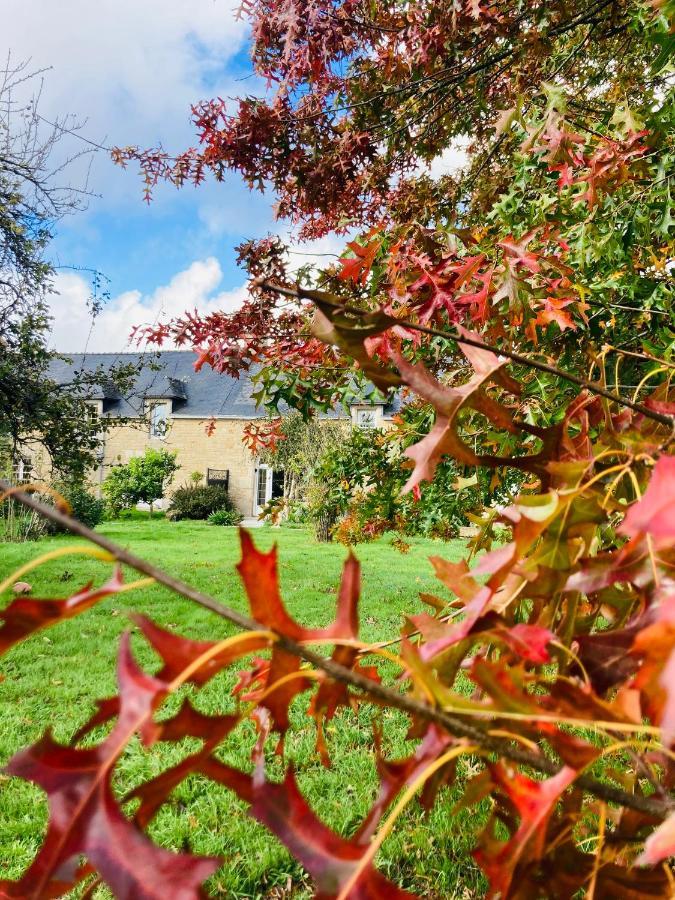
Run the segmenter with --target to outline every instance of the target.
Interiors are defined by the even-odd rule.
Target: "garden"
[[[78,618],[75,629],[66,623],[34,636],[4,657],[0,715],[5,724],[0,739],[0,757],[5,760],[52,728],[57,741],[68,741],[93,712],[97,700],[114,694],[117,646],[122,632],[132,626],[130,612],[142,612],[163,627],[198,640],[218,640],[235,632],[224,620],[157,586],[146,586],[109,598]],[[202,854],[222,857],[223,865],[209,882],[215,895],[241,898],[311,896],[311,887],[304,872],[275,839],[246,814],[245,806],[224,789],[212,793],[208,780],[196,776],[185,783],[152,827],[153,839],[176,850],[188,844]],[[285,751],[303,767],[302,785],[317,810],[347,834],[365,814],[377,791],[377,777],[371,754],[373,709],[342,710],[325,731],[334,766],[327,771],[315,749],[316,725],[307,712],[307,699],[300,696],[291,709],[293,735]],[[128,519],[106,522],[98,528],[102,534],[148,558],[202,590],[244,612],[247,603],[235,567],[241,556],[237,528],[212,528],[202,521],[171,522],[156,514],[139,513]],[[423,611],[420,592],[436,592],[439,586],[427,557],[438,554],[454,562],[463,556],[464,543],[413,538],[409,553],[399,554],[388,535],[364,546],[358,554],[363,568],[362,635],[367,642],[387,641],[400,626],[404,615]],[[459,797],[451,793],[425,823],[409,815],[383,849],[384,866],[396,880],[429,897],[479,896],[483,880],[468,856],[469,845],[461,825],[438,843],[434,837],[439,819],[448,815]],[[278,541],[281,585],[290,613],[309,626],[323,626],[329,621],[346,549],[336,543],[317,543],[307,527],[262,528],[255,530],[255,544],[266,550]],[[68,551],[25,575],[35,597],[55,597],[72,593],[93,578],[99,583],[109,575],[109,567],[77,553],[87,546],[69,536],[60,536],[3,547],[0,580],[41,554]],[[2,785],[3,801],[0,813],[0,853],[5,878],[17,877],[30,862],[42,840],[48,812],[43,794],[33,786],[12,778]],[[160,743],[147,752],[135,741],[115,782],[121,796],[173,763],[186,748]],[[236,675],[230,672],[199,694],[199,710],[214,714],[227,702]],[[223,761],[245,766],[256,736],[252,726],[235,741],[225,742],[218,753]],[[395,713],[385,713],[388,728],[395,732],[393,752],[403,757],[414,744],[406,740],[405,718]],[[157,658],[135,638],[134,651],[147,670],[157,670]],[[396,667],[384,664],[382,676],[393,682]],[[268,754],[270,772],[280,772],[280,760]]]
[[[58,126],[45,145],[35,105],[0,104],[11,165],[0,155],[0,445],[2,724],[0,894],[13,898],[65,896],[192,899],[202,896],[363,900],[489,896],[492,900],[675,897],[675,215],[675,0],[593,0],[589,3],[465,0],[244,0],[239,11],[251,66],[236,75],[238,99],[224,92],[191,106],[192,139],[185,150],[129,144],[101,149],[113,165],[138,175],[150,210],[165,202],[168,188],[211,186],[224,201],[234,178],[269,198],[276,226],[242,240],[234,251],[246,290],[217,293],[222,303],[149,316],[131,332],[144,358],[56,382],[48,306],[59,276],[47,249],[58,224],[78,203],[51,182],[46,161],[68,129]],[[92,495],[111,407],[169,346],[194,354],[193,371],[249,384],[242,407],[262,412],[236,428],[255,461],[262,528],[242,529],[229,492],[195,472],[185,484],[172,484],[179,462],[168,450],[122,451]],[[186,407],[186,379],[148,386],[139,414],[159,448],[164,425]],[[39,454],[50,464],[49,480],[26,478]],[[95,316],[106,300],[95,275],[88,307]],[[0,98],[25,77],[8,63]],[[203,433],[218,441],[218,415],[204,414]]]

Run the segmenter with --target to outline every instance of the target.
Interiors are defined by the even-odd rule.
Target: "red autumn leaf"
[[[436,759],[444,752],[453,739],[432,724],[412,755],[402,760],[386,761],[382,756],[379,745],[379,735],[376,735],[377,763],[380,785],[377,799],[356,833],[357,842],[366,845],[374,833],[384,813],[396,796]],[[422,796],[428,801],[433,798]]]
[[[194,774],[200,774],[216,782],[226,785],[237,792],[240,797],[250,804],[252,800],[252,793],[250,776],[215,759],[207,747],[187,757],[179,763],[139,786],[127,798],[141,801],[134,817],[139,827],[144,828],[148,825],[174,789],[178,787],[185,779]]]
[[[601,754],[601,748],[581,739],[566,731],[562,731],[559,727],[548,721],[537,720],[534,724],[536,729],[532,736],[539,740],[543,734],[565,764],[577,770],[585,768]]]
[[[338,276],[344,280],[351,280],[365,284],[373,264],[375,258],[381,246],[381,240],[375,239],[364,246],[355,241],[349,242],[346,246],[354,253],[353,257],[339,259],[341,270]]]
[[[284,781],[280,784],[266,782],[262,768],[258,768],[251,777],[232,769],[232,780],[228,782],[228,772],[223,769],[220,779],[251,805],[249,812],[252,817],[266,826],[288,849],[308,871],[315,883],[317,900],[329,900],[336,897],[354,873],[367,846],[339,836],[318,819],[300,792],[292,768],[288,770]],[[410,900],[413,896],[390,882],[371,865],[367,865],[349,894],[350,900]]]
[[[425,662],[467,637],[475,623],[486,610],[492,598],[492,591],[487,587],[482,587],[473,598],[463,609],[465,616],[461,622],[443,626],[443,634],[435,639],[422,644],[419,649],[420,658]]]
[[[261,687],[268,689],[280,681],[285,681],[269,692],[264,700],[260,701],[271,714],[273,722],[273,727],[283,735],[289,726],[289,706],[296,696],[311,686],[312,682],[308,679],[303,677],[295,677],[301,668],[301,661],[298,657],[276,646],[272,653],[271,661],[266,680]],[[283,744],[279,743],[277,752],[281,752]]]
[[[142,631],[144,636],[163,661],[163,665],[156,677],[160,680],[169,682],[195,660],[215,647],[217,642],[192,640],[163,629],[147,617],[139,614],[133,614],[132,618]],[[251,631],[242,641],[209,656],[205,663],[191,674],[189,682],[198,685],[203,685],[219,672],[236,660],[248,654],[269,647],[270,640]],[[119,697],[115,696],[97,701],[98,710],[92,717],[74,736],[73,742],[77,742],[94,728],[109,721],[119,713]]]
[[[656,549],[667,546],[675,540],[675,456],[662,456],[656,463],[646,491],[641,499],[630,507],[623,522],[618,530],[629,537],[648,534],[652,537]]]
[[[252,616],[259,624],[296,641],[322,639],[329,642],[331,638],[354,639],[358,634],[358,608],[360,573],[359,563],[350,551],[344,565],[337,604],[336,622],[325,628],[306,628],[300,625],[287,613],[282,600],[279,587],[276,544],[268,553],[258,551],[249,533],[241,528],[240,533],[242,558],[237,568],[244,584]]]
[[[91,582],[69,598],[61,600],[43,599],[21,596],[12,601],[0,614],[2,625],[0,629],[0,654],[5,653],[11,647],[37,631],[74,617],[90,608],[100,600],[119,591],[123,584],[121,572],[119,566],[111,579],[99,588],[92,588]]]
[[[443,258],[437,265],[430,265],[425,258],[418,257],[414,260],[422,275],[407,288],[411,295],[420,294],[423,298],[416,309],[421,323],[426,323],[440,311],[446,311],[452,320],[457,320],[459,307],[458,293],[476,274],[486,257],[482,254],[471,257],[465,257],[454,261]]]
[[[488,397],[484,389],[487,382],[494,381],[513,393],[518,393],[519,388],[502,370],[508,361],[487,350],[460,344],[462,351],[474,369],[474,374],[466,384],[457,388],[446,387],[433,377],[421,363],[411,364],[400,353],[392,352],[392,359],[399,370],[405,383],[423,399],[432,404],[437,414],[436,421],[431,431],[419,442],[406,450],[406,455],[416,463],[413,473],[404,487],[403,492],[411,490],[423,480],[432,481],[437,466],[443,456],[448,455],[465,464],[472,465],[480,464],[480,457],[458,436],[456,418],[461,409],[470,408],[480,411],[495,424],[510,431],[517,430],[507,409]],[[463,329],[459,329],[464,335],[478,339],[478,337]]]
[[[212,650],[219,642],[211,641],[195,641],[161,628],[144,615],[134,615],[132,617],[152,647],[162,659],[163,665],[157,676],[160,680],[170,681],[196,659]],[[220,671],[236,660],[248,654],[268,647],[270,642],[267,637],[251,632],[240,642],[233,646],[227,647],[214,654],[190,676],[189,682],[199,685],[204,684]]]
[[[463,294],[456,299],[456,304],[469,307],[471,318],[478,323],[482,323],[486,321],[488,314],[488,307],[492,280],[494,273],[494,267],[483,274],[474,276],[482,285],[480,290]]]
[[[637,859],[635,865],[655,865],[669,857],[675,856],[675,814],[671,814],[649,837],[645,843],[643,851]]]
[[[675,593],[671,592],[663,597],[658,607],[652,610],[644,618],[644,627],[635,635],[631,648],[631,653],[639,665],[632,684],[641,691],[643,704],[650,719],[659,723],[662,729],[664,744],[669,745],[675,740]]]
[[[561,332],[567,329],[575,330],[577,326],[569,313],[565,311],[565,307],[576,301],[571,298],[562,298],[548,297],[543,300],[544,308],[539,310],[534,324],[545,327],[552,323],[557,324]]]
[[[486,835],[482,847],[473,852],[473,856],[486,873],[490,883],[490,897],[507,897],[516,867],[522,862],[540,858],[545,848],[547,824],[556,802],[562,793],[574,780],[577,773],[572,767],[565,766],[555,775],[542,782],[537,782],[517,772],[507,770],[502,764],[495,764],[491,769],[494,780],[520,816],[520,824],[515,834],[506,842],[499,842]]]
[[[536,232],[532,231],[524,235],[519,241],[510,235],[497,243],[497,246],[504,250],[507,257],[512,262],[513,268],[520,266],[535,274],[541,271],[541,267],[538,255],[532,252],[527,250],[527,246],[535,236]]]
[[[581,661],[595,691],[602,695],[617,685],[626,681],[637,669],[639,665],[638,657],[629,653],[636,637],[650,622],[644,618],[621,629],[616,629],[601,631],[595,634],[577,636],[577,655]]]
[[[131,737],[151,721],[153,712],[166,695],[167,685],[140,670],[131,656],[128,633],[123,638],[119,654],[118,673],[121,702],[118,720],[109,737],[95,748],[77,749],[58,745],[48,733],[38,743],[14,756],[7,766],[8,773],[35,783],[47,792],[50,816],[45,839],[34,861],[18,882],[4,883],[6,896],[37,899],[50,895],[55,887],[61,892],[76,883],[81,856],[85,856],[116,896],[160,900],[169,896],[187,900],[198,896],[201,883],[218,868],[219,860],[211,858],[199,858],[183,853],[173,853],[154,845],[135,824],[126,818],[116,802],[111,785],[112,770]]]
[[[308,640],[355,639],[358,634],[358,605],[360,585],[360,565],[351,552],[344,565],[337,603],[337,614],[335,622],[326,628],[309,629],[299,625],[286,611],[279,590],[276,546],[266,553],[257,550],[248,532],[241,529],[242,559],[238,566],[247,593],[252,615],[259,623],[295,640]],[[287,679],[261,701],[272,715],[275,729],[283,734],[288,729],[288,707],[297,694],[307,689],[312,682],[302,677],[288,678],[301,670],[299,658],[278,647],[274,647],[270,664],[259,665],[247,680],[258,685],[256,690],[245,695],[245,699],[254,700],[280,680]],[[338,705],[349,702],[346,688],[326,677],[313,700],[311,711],[316,715],[319,729],[318,744],[325,763],[327,761],[322,740],[321,719],[332,717]],[[352,648],[338,646],[334,652],[334,660],[352,668],[358,656]],[[376,670],[363,670],[364,674],[376,677]]]
[[[526,624],[518,624],[510,627],[501,627],[495,631],[496,635],[508,645],[511,649],[525,660],[541,665],[550,661],[550,656],[547,647],[550,642],[555,639],[555,635],[548,629],[539,626]]]
[[[653,580],[653,573],[648,554],[642,546],[629,542],[618,550],[597,554],[597,556],[585,558],[579,562],[580,569],[568,577],[565,590],[576,590],[586,593],[594,593],[617,583],[630,583],[638,587],[645,586]]]
[[[179,741],[187,737],[202,739],[206,749],[213,748],[225,738],[240,721],[239,715],[210,715],[203,713],[195,708],[189,699],[185,699],[177,712],[168,719],[155,723],[152,744],[161,741]]]
[[[340,706],[346,706],[358,702],[350,693],[347,685],[327,677],[322,680],[316,693],[312,698],[310,705],[310,713],[314,716],[317,726],[317,749],[324,765],[328,766],[330,761],[323,733],[323,722],[332,719]],[[334,650],[331,660],[347,668],[352,669],[376,682],[380,681],[379,674],[375,666],[362,666],[358,664],[359,652],[358,648],[338,645]]]
[[[280,416],[271,420],[264,420],[260,422],[249,422],[244,428],[242,434],[242,441],[250,452],[257,455],[262,451],[274,452],[280,443],[286,436],[283,430],[283,421]]]

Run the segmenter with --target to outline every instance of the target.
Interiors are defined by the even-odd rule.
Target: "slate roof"
[[[249,377],[244,374],[238,379],[228,375],[218,373],[205,364],[199,372],[194,371],[195,352],[189,351],[163,351],[159,353],[107,353],[63,354],[64,358],[53,358],[49,370],[50,377],[59,384],[67,384],[75,373],[103,373],[100,382],[85,391],[86,399],[103,400],[103,414],[111,416],[133,417],[142,414],[145,399],[169,398],[173,400],[173,415],[206,418],[211,416],[250,419],[267,416],[266,410],[257,407],[251,395],[254,387]],[[114,367],[129,364],[144,364],[132,388],[123,397],[103,374]],[[385,414],[390,414],[400,407],[397,397],[385,407]],[[331,417],[346,414],[337,409]],[[362,402],[369,402],[369,397],[365,396]]]

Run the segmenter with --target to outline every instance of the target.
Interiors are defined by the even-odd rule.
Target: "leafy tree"
[[[154,502],[162,499],[175,473],[180,467],[176,460],[177,453],[164,450],[147,449],[142,456],[134,457],[126,464],[113,467],[103,483],[103,491],[110,507],[114,514],[118,514],[121,510],[130,508],[141,502],[149,504],[149,515],[152,516]]]
[[[191,315],[148,332],[153,341],[171,335],[198,348],[198,363],[237,373],[255,365],[260,398],[273,409],[286,402],[306,415],[350,395],[359,377],[403,392],[422,414],[409,420],[406,493],[424,491],[449,461],[497,482],[509,470],[519,491],[497,512],[510,540],[476,560],[431,559],[442,589],[383,646],[362,643],[358,630],[359,564],[351,553],[346,559],[333,624],[309,629],[290,616],[281,599],[276,549],[262,553],[244,531],[240,566],[251,619],[115,547],[115,556],[244,629],[241,635],[210,643],[183,638],[141,618],[141,632],[163,661],[152,680],[139,669],[125,637],[120,651],[118,696],[104,702],[67,748],[48,735],[10,761],[7,771],[47,789],[52,813],[45,840],[32,866],[10,889],[16,897],[70,889],[91,870],[79,865],[81,855],[118,894],[196,895],[219,861],[158,848],[142,830],[189,775],[200,774],[230,788],[305,866],[322,898],[410,897],[407,888],[430,889],[413,864],[392,883],[375,865],[375,856],[418,790],[426,808],[441,802],[450,783],[475,823],[473,858],[484,874],[489,897],[672,897],[675,842],[673,747],[675,740],[675,487],[672,298],[675,98],[672,89],[673,1],[599,0],[589,3],[359,0],[244,0],[251,21],[255,64],[270,86],[270,96],[243,98],[234,114],[220,99],[195,107],[200,147],[180,156],[120,149],[118,160],[139,159],[149,188],[162,176],[179,184],[233,167],[253,185],[274,190],[279,213],[295,221],[304,237],[351,229],[360,232],[337,265],[316,274],[321,291],[293,283],[284,266],[284,247],[274,238],[240,248],[252,276],[250,301],[234,314]],[[365,700],[404,714],[413,752],[395,761],[386,753],[392,716],[383,715],[372,742],[380,789],[365,819],[333,831],[309,806],[283,740],[291,726],[290,705],[309,692],[318,754],[329,763],[332,737],[325,723]],[[111,789],[115,767],[136,732],[145,742],[201,737],[202,747],[134,790],[134,820],[126,818]],[[5,610],[0,636],[7,646],[121,588],[118,575],[96,593],[31,605],[18,598]],[[153,721],[163,699],[189,680],[195,688],[253,653],[232,692],[244,702],[206,717],[188,702]],[[258,728],[253,774],[224,763],[218,744],[252,716]],[[469,135],[469,159],[464,171],[435,181],[423,168]],[[265,775],[272,731],[278,755],[289,760],[283,782]],[[95,748],[79,746],[82,736],[116,716],[117,724]]]
[[[422,535],[446,539],[457,536],[459,527],[470,524],[466,511],[474,511],[493,500],[487,490],[487,483],[481,490],[477,478],[461,478],[457,466],[450,460],[442,461],[433,482],[417,495],[401,493],[409,473],[405,468],[404,445],[396,433],[354,429],[344,440],[322,456],[314,467],[309,495],[309,518],[320,523],[330,522],[333,536],[349,545],[374,539],[388,531],[398,532],[399,537]]]
[[[103,377],[125,391],[138,369],[123,364],[109,372],[75,373],[70,384],[58,384],[50,377],[49,367],[55,355],[49,350],[50,320],[48,299],[53,287],[54,270],[47,255],[54,228],[60,219],[81,209],[87,193],[61,186],[60,174],[74,159],[55,163],[63,138],[78,127],[71,119],[59,120],[46,134],[36,101],[20,102],[18,97],[36,76],[24,65],[13,65],[10,57],[0,75],[0,443],[10,457],[19,454],[30,456],[41,448],[46,450],[56,474],[81,477],[94,462],[108,421],[92,419],[86,399]],[[100,276],[95,272],[92,305],[100,303]]]
[[[261,423],[255,422],[246,427],[246,445],[260,461],[284,472],[284,496],[291,503],[304,499],[307,489],[319,460],[341,446],[350,431],[350,426],[343,419],[329,420],[312,417],[306,419],[296,411],[291,411],[284,416]]]

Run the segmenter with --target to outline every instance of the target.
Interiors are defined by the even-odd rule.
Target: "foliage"
[[[15,752],[37,740],[46,727],[52,727],[57,741],[74,734],[86,721],[98,698],[108,696],[115,683],[115,657],[120,635],[130,625],[124,609],[140,609],[160,625],[203,641],[235,633],[227,623],[150,583],[124,595],[111,595],[76,621],[67,623],[57,632],[43,631],[14,648],[0,663],[5,678],[0,703],[0,761],[3,765]],[[167,848],[179,848],[184,840],[197,852],[210,856],[237,854],[237,865],[226,863],[206,886],[209,895],[244,898],[286,890],[289,877],[300,896],[310,894],[308,879],[283,846],[253,820],[229,791],[212,792],[207,781],[192,779],[179,786],[153,825],[152,838]],[[372,761],[372,733],[369,718],[341,710],[327,732],[334,764],[329,774],[312,754],[314,736],[303,697],[291,709],[292,728],[303,736],[294,748],[302,764],[303,788],[312,807],[347,834],[356,818],[364,815],[379,785]],[[195,588],[208,593],[218,582],[237,605],[244,604],[242,584],[230,576],[239,557],[239,537],[235,529],[211,528],[204,522],[173,523],[145,516],[137,521],[111,520],[101,525],[98,533],[178,573]],[[382,862],[391,877],[423,892],[429,878],[444,897],[465,889],[479,893],[479,873],[467,858],[471,843],[462,834],[469,815],[460,813],[451,832],[436,843],[435,832],[443,817],[448,817],[460,794],[445,791],[436,810],[422,821],[408,815],[384,849]],[[424,606],[416,595],[419,590],[433,591],[434,575],[426,557],[438,549],[431,540],[411,539],[411,551],[391,570],[391,549],[385,540],[365,544],[359,551],[363,572],[363,637],[372,642],[387,640],[404,613],[421,612]],[[278,540],[290,610],[300,613],[307,624],[318,626],[328,621],[327,602],[338,580],[344,554],[342,545],[309,543],[305,530],[257,528],[256,543],[266,551]],[[43,837],[48,808],[43,791],[13,777],[2,782],[3,817],[0,821],[0,856],[4,878],[17,878],[30,862]],[[36,597],[64,597],[92,579],[99,585],[109,579],[107,564],[74,554],[50,560],[27,576]],[[163,740],[148,751],[138,742],[131,743],[115,779],[116,796],[124,796],[143,780],[176,763],[176,746]],[[257,735],[252,723],[234,733],[223,748],[228,763],[245,768]],[[402,757],[410,753],[405,715],[393,713],[388,724],[387,748],[391,756]],[[32,545],[3,546],[1,575],[30,561],[36,552]],[[71,538],[46,538],[39,552],[74,548]],[[237,681],[236,668],[212,683],[219,697]],[[465,549],[459,541],[444,547],[444,554],[459,562]],[[143,664],[155,662],[140,640],[134,648]],[[270,778],[282,772],[283,760],[269,756]],[[397,667],[383,659],[383,678],[395,678]],[[410,862],[410,843],[423,850],[422,858]],[[429,857],[425,850],[431,841],[440,851]],[[345,784],[352,785],[349,804],[345,804]],[[380,574],[385,567],[391,572],[385,581]]]
[[[38,540],[49,533],[49,524],[43,517],[34,512],[27,511],[19,504],[9,499],[2,507],[0,514],[0,541],[4,543],[19,543]]]
[[[234,526],[239,524],[243,517],[235,508],[221,508],[210,513],[207,518],[208,525],[223,526]]]
[[[387,431],[351,429],[341,443],[323,455],[313,470],[313,482],[308,495],[308,510],[310,519],[319,523],[329,519],[333,535],[347,545],[373,539],[386,531],[396,531],[400,536],[423,535],[446,539],[457,536],[459,527],[471,524],[471,515],[486,506],[495,506],[517,491],[519,478],[493,479],[488,471],[469,478],[462,477],[458,468],[450,459],[440,462],[434,481],[416,493],[401,493],[409,475],[405,452],[410,440],[410,426],[420,424],[419,410],[410,408],[397,418],[397,428]]]
[[[188,520],[207,520],[212,514],[221,510],[234,513],[234,508],[226,487],[221,485],[191,485],[179,487],[172,496],[170,505],[167,511],[167,517],[173,521]]]
[[[103,520],[105,509],[104,501],[96,497],[93,493],[84,483],[77,481],[71,481],[62,483],[57,483],[54,487],[57,494],[66,501],[71,511],[71,515],[90,528],[96,528]],[[50,530],[55,533],[64,532],[65,529],[54,525]]]
[[[130,508],[141,502],[150,504],[150,516],[154,502],[163,498],[166,490],[172,480],[175,473],[180,467],[176,460],[177,453],[162,449],[158,450],[148,448],[142,456],[134,457],[127,463],[114,466],[103,483],[103,490],[108,505],[113,515],[118,514],[121,510]]]
[[[284,472],[284,498],[291,504],[305,501],[307,489],[317,465],[320,459],[333,453],[341,446],[350,431],[350,425],[341,419],[320,419],[314,416],[306,420],[297,411],[291,411],[278,419],[276,430],[277,437],[273,446],[266,445],[257,447],[260,461]]]
[[[520,492],[491,513],[472,551],[488,540],[495,518],[508,529],[508,543],[460,563],[431,558],[447,596],[424,595],[431,612],[411,616],[383,647],[359,639],[360,566],[351,553],[345,563],[332,624],[306,628],[286,610],[280,591],[276,550],[261,552],[243,531],[240,570],[251,617],[190,590],[139,559],[131,564],[242,628],[239,636],[199,643],[138,617],[137,626],[163,663],[153,677],[140,667],[124,638],[119,655],[118,688],[68,746],[48,735],[10,760],[8,772],[44,787],[52,809],[46,837],[31,867],[8,889],[14,896],[68,890],[90,871],[76,868],[80,856],[117,893],[196,894],[217,860],[158,848],[144,830],[182,781],[195,774],[231,789],[304,866],[321,898],[410,897],[374,866],[375,855],[418,790],[423,807],[433,807],[446,784],[457,788],[474,829],[474,859],[486,876],[489,897],[672,896],[673,821],[675,487],[672,300],[675,97],[672,91],[672,2],[450,4],[433,0],[410,4],[355,0],[246,0],[258,72],[268,78],[271,96],[242,99],[236,111],[218,99],[195,109],[201,147],[178,157],[126,149],[115,156],[140,161],[149,191],[160,176],[181,183],[236,168],[253,186],[272,187],[279,214],[294,220],[304,238],[352,228],[361,232],[339,264],[316,275],[322,291],[292,283],[278,238],[240,247],[252,277],[250,301],[234,314],[193,314],[143,333],[156,342],[171,336],[198,349],[197,363],[236,373],[255,365],[259,397],[273,410],[286,402],[307,416],[353,394],[365,378],[383,392],[395,389],[434,420],[424,434],[412,426],[404,453],[411,466],[403,493],[424,491],[448,459],[470,471],[516,474]],[[368,702],[386,710],[372,736],[380,787],[366,816],[343,833],[328,827],[306,801],[298,758],[284,746],[294,699],[308,695],[319,756],[331,760],[326,725],[340,710]],[[198,737],[202,745],[134,789],[134,819],[125,816],[112,791],[113,772],[137,732],[145,745]],[[0,637],[8,645],[97,602],[91,587],[68,599],[36,603],[18,597],[6,608]],[[235,766],[215,748],[251,718],[259,732],[250,767]],[[470,133],[470,159],[463,174],[434,181],[422,168]],[[230,664],[241,669],[232,703],[201,712],[199,692]],[[402,760],[387,756],[387,710],[404,711],[414,746]],[[79,739],[113,718],[117,724],[96,745],[80,747]],[[188,682],[197,696],[161,710],[162,702]],[[286,770],[281,782],[267,775],[273,745]],[[383,683],[379,661],[384,656],[398,667],[393,686]],[[469,778],[456,764],[461,756],[471,761]],[[99,592],[121,590],[116,575]],[[330,658],[315,652],[318,644],[334,647]]]

